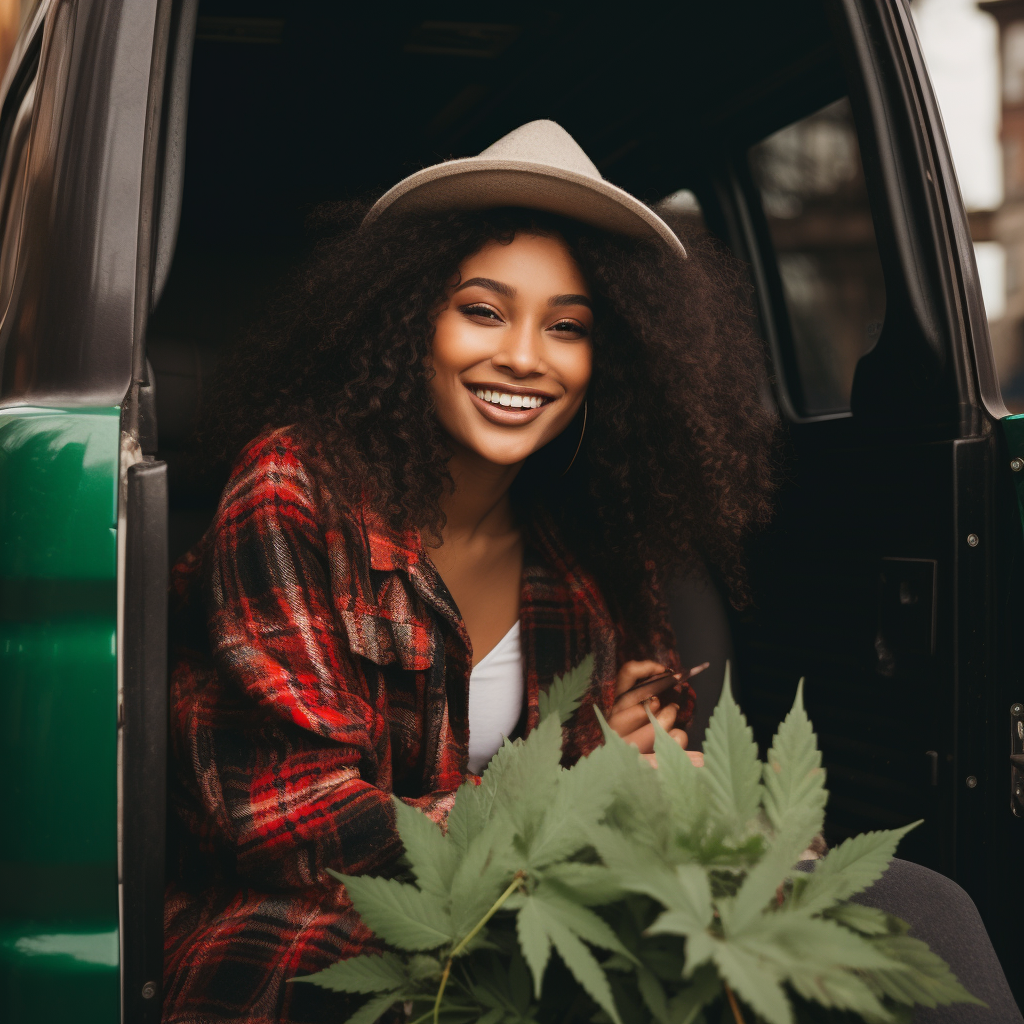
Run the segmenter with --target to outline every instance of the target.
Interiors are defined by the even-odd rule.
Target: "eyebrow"
[[[592,310],[592,303],[588,297],[580,294],[563,294],[552,297],[549,301],[549,305],[553,307],[576,305],[582,305]]]
[[[517,293],[515,288],[502,282],[482,277],[474,277],[460,284],[454,291],[457,292],[472,286],[481,286],[509,298],[514,298]]]
[[[509,298],[513,298],[517,295],[517,291],[514,287],[499,281],[483,277],[474,277],[462,283],[455,288],[455,293],[472,286],[480,286]],[[568,293],[551,297],[548,306],[557,307],[575,305],[582,305],[592,310],[592,303],[586,295]]]

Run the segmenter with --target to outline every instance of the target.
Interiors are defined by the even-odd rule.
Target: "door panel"
[[[114,408],[64,410],[24,408],[0,411],[0,773],[6,781],[0,893],[0,1016],[9,1021],[115,1021],[119,1011],[117,817],[117,486],[120,409]]]
[[[1018,962],[1024,898],[1014,884],[1013,851],[1022,848],[1021,822],[1009,813],[1008,713],[1022,665],[1012,637],[1020,587],[1011,567],[1020,564],[1021,535],[1010,519],[1009,457],[997,423],[1004,410],[991,388],[989,343],[963,214],[942,131],[906,8],[900,3],[842,1],[830,6],[857,129],[884,281],[885,316],[877,341],[855,366],[849,412],[812,416],[786,396],[801,394],[800,366],[784,348],[794,338],[793,302],[786,303],[784,233],[743,157],[733,157],[717,178],[736,246],[753,265],[765,335],[775,340],[776,392],[788,422],[784,477],[776,519],[751,550],[754,607],[734,620],[739,678],[761,742],[766,742],[804,675],[808,708],[820,735],[831,793],[827,838],[833,842],[860,831],[925,820],[902,844],[899,853],[957,879],[976,901],[1005,964]]]

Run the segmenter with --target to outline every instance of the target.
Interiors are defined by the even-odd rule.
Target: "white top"
[[[471,671],[469,690],[469,747],[468,766],[470,773],[479,774],[502,745],[503,739],[513,732],[521,715],[524,693],[524,674],[520,634],[519,620],[498,643]]]

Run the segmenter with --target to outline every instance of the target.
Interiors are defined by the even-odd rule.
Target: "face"
[[[431,356],[434,375],[431,386],[440,422],[457,445],[496,465],[517,465],[561,433],[572,420],[583,401],[591,373],[593,317],[590,292],[579,269],[563,241],[556,237],[517,234],[510,244],[490,243],[460,266],[459,280],[437,320]]]

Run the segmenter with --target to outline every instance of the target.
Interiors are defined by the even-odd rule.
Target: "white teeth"
[[[474,389],[474,393],[478,398],[492,404],[513,408],[531,409],[540,407],[544,401],[540,396],[534,396],[505,393],[488,389]]]

